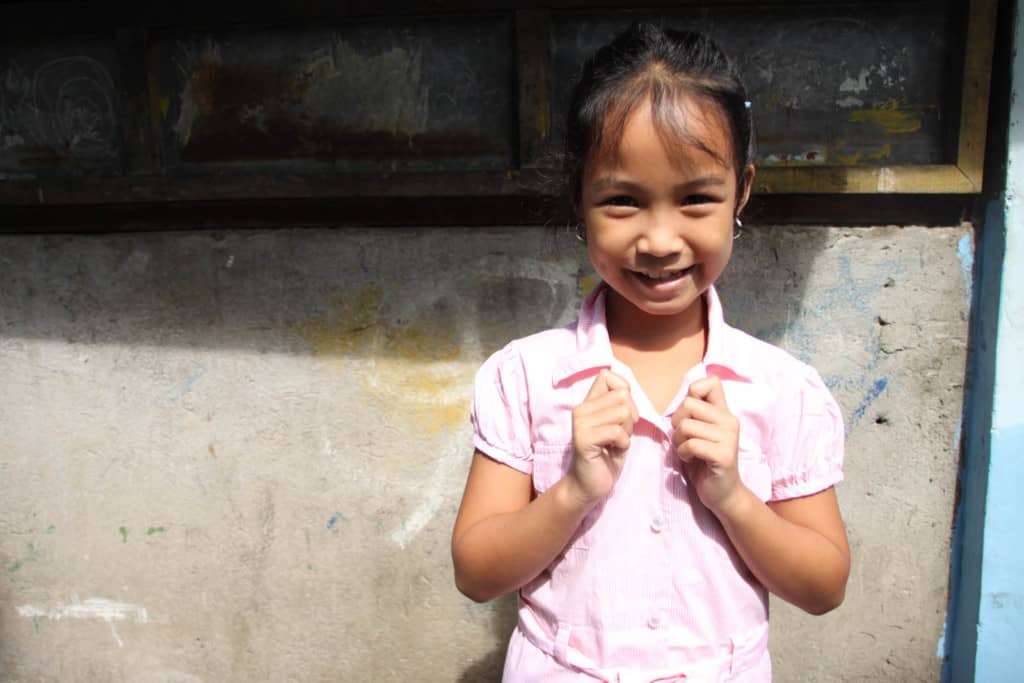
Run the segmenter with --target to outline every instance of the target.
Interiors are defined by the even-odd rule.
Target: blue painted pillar
[[[1006,194],[989,205],[979,243],[973,336],[975,340],[971,373],[972,389],[968,396],[966,456],[955,544],[957,555],[953,565],[949,657],[943,679],[954,681],[1002,682],[1024,680],[1021,654],[1024,650],[1024,15],[1019,5],[1015,17],[1010,122],[1007,156]]]
[[[965,407],[964,469],[961,473],[961,495],[954,538],[950,609],[945,646],[947,656],[942,679],[951,683],[1024,681],[1024,551],[1024,12],[1019,4],[1015,13],[1005,193],[988,205],[977,249],[973,309],[971,361]]]
[[[989,465],[982,546],[975,671],[975,681],[1024,681],[1021,655],[1024,650],[1024,14],[1019,6],[1015,19],[1006,187],[1003,203],[1003,223],[1005,241],[996,334]]]

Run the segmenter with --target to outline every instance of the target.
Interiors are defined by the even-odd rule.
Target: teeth
[[[669,272],[655,273],[651,273],[645,272],[644,275],[650,279],[655,280],[666,280],[675,278],[679,276],[683,271],[671,271]]]

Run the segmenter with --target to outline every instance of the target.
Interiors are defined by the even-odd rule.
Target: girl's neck
[[[679,391],[687,372],[704,358],[706,343],[706,317],[704,300],[701,296],[687,310],[671,316],[654,316],[641,311],[610,290],[605,303],[609,334],[613,355],[621,362],[629,366],[653,409],[659,414],[664,414]]]
[[[609,334],[613,347],[626,348],[641,352],[667,351],[683,346],[697,352],[696,362],[703,358],[706,345],[706,305],[703,295],[684,311],[673,315],[652,315],[637,308],[610,288],[606,296],[606,317]]]

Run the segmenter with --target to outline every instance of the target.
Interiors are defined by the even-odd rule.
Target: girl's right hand
[[[630,385],[626,380],[606,369],[601,369],[584,400],[572,412],[574,457],[567,477],[574,492],[584,504],[592,505],[606,497],[618,478],[638,414],[635,404],[630,394]]]

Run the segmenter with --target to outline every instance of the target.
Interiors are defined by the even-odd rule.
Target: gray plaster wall
[[[595,282],[581,250],[551,229],[327,229],[0,237],[0,678],[4,682],[496,681],[506,639],[514,623],[514,597],[479,606],[458,594],[453,584],[448,539],[471,453],[467,411],[474,372],[484,357],[511,338],[573,319],[580,299]],[[845,605],[819,619],[773,603],[773,658],[778,681],[937,680],[946,599],[967,330],[972,230],[965,225],[940,228],[758,227],[744,232],[721,288],[729,321],[781,345],[817,366],[844,408],[848,427],[846,480],[838,489],[853,549],[853,569]]]

